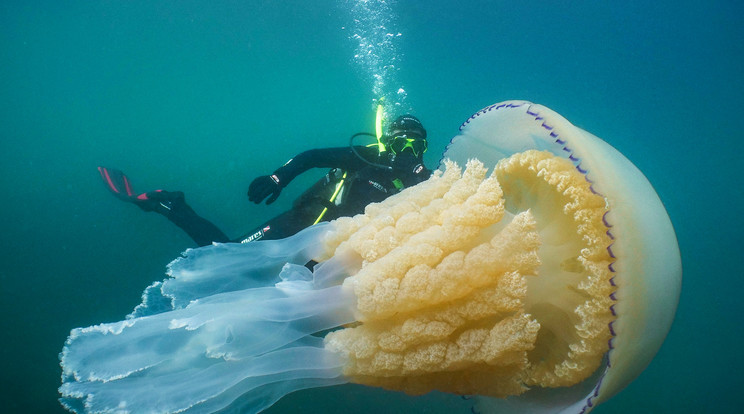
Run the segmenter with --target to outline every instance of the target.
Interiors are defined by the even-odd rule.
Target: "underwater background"
[[[595,413],[666,413],[741,412],[744,384],[741,254],[744,192],[741,180],[744,119],[744,6],[738,1],[460,1],[78,1],[4,0],[0,5],[0,177],[2,224],[0,255],[0,411],[7,413],[64,413],[57,400],[60,374],[58,355],[71,328],[119,320],[140,302],[141,291],[154,280],[163,279],[166,265],[193,242],[163,217],[121,202],[107,193],[95,169],[99,164],[124,170],[140,193],[158,188],[184,191],[191,206],[234,238],[288,207],[298,194],[325,171],[311,171],[286,189],[272,206],[249,204],[245,192],[252,178],[272,172],[295,154],[310,148],[347,145],[350,134],[374,130],[374,100],[384,95],[389,113],[412,112],[423,121],[430,135],[427,165],[435,168],[442,150],[464,120],[484,106],[512,98],[544,104],[576,125],[606,140],[633,161],[655,186],[675,226],[683,259],[683,288],[675,323],[659,354],[640,377]],[[301,392],[283,399],[268,412],[332,412],[339,399],[355,399],[358,386]],[[428,408],[400,394],[386,393],[383,405],[386,412],[426,412]],[[379,412],[381,407],[359,407],[355,413]]]

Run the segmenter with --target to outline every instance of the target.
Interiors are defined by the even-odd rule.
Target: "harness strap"
[[[339,182],[337,183],[336,188],[333,194],[329,200],[332,205],[335,201],[342,188],[345,183],[345,180],[347,176],[348,172],[345,171]],[[329,207],[324,207],[324,208],[318,217],[313,224],[314,225],[320,222],[328,210]]]

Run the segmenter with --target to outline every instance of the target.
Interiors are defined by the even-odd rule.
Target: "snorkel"
[[[382,124],[383,116],[384,112],[382,102],[382,98],[381,98],[377,107],[375,124],[377,143],[378,141],[378,149],[380,153],[386,152],[386,146],[382,141],[383,133]]]
[[[350,137],[349,145],[353,153],[361,160],[369,165],[377,168],[381,168],[390,170],[394,169],[390,166],[372,162],[366,159],[359,154],[354,145],[354,139],[359,136],[368,136],[376,138],[377,142],[378,151],[380,155],[387,151],[386,145],[384,143],[383,129],[382,124],[384,116],[384,109],[382,103],[382,98],[380,98],[376,111],[375,128],[375,135],[367,132],[360,132],[355,134]],[[375,145],[374,143],[367,146]]]

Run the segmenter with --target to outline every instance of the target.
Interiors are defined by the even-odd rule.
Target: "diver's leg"
[[[145,196],[148,201],[134,203],[146,210],[154,211],[163,215],[169,220],[186,232],[198,246],[204,246],[209,245],[213,242],[229,242],[229,238],[218,228],[214,224],[200,216],[185,202],[185,198],[182,192],[155,191],[139,196],[138,199]]]
[[[117,169],[99,166],[98,169],[106,188],[118,198],[124,201],[133,203],[145,211],[154,211],[164,216],[183,230],[200,246],[208,245],[214,242],[229,242],[228,237],[213,224],[207,220],[197,215],[192,208],[185,203],[184,193],[180,192],[171,192],[159,190],[137,195],[129,180],[123,172]]]
[[[261,240],[275,240],[285,238],[291,236],[312,225],[316,216],[314,213],[310,214],[308,209],[294,208],[273,218],[253,231],[233,241],[235,242],[246,243]],[[317,262],[312,260],[304,265],[312,272]]]
[[[262,225],[250,232],[234,241],[235,242],[245,243],[260,240],[275,240],[285,238],[293,235],[312,224],[312,220],[306,215],[302,209],[293,208],[271,219]]]

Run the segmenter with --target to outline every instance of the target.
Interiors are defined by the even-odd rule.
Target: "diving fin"
[[[116,197],[123,201],[133,203],[145,211],[155,211],[167,215],[171,211],[175,204],[184,204],[184,197],[183,193],[179,191],[175,192],[164,191],[160,189],[137,195],[127,177],[121,170],[99,166],[98,169],[105,185]]]
[[[116,169],[103,167],[99,166],[98,169],[106,187],[118,198],[124,201],[131,202],[135,202],[136,196],[129,180],[123,172]]]

